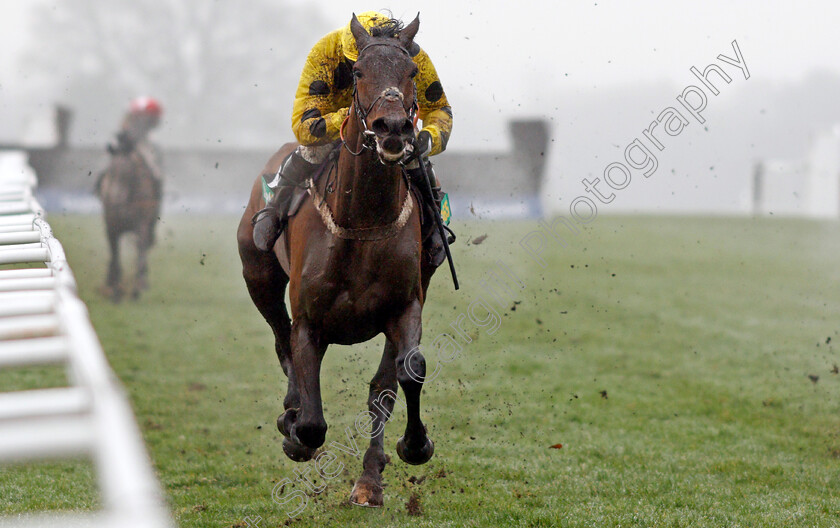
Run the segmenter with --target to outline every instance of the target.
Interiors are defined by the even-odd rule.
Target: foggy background
[[[23,2],[2,0],[0,10],[0,144],[49,144],[53,106],[58,103],[73,109],[70,146],[103,147],[112,137],[131,97],[150,94],[163,102],[165,119],[151,137],[164,148],[272,149],[291,139],[290,118],[293,94],[307,50],[326,32],[346,24],[352,12],[386,8],[407,22],[420,10],[421,24],[417,40],[433,59],[456,117],[447,156],[465,153],[476,155],[510,152],[512,142],[508,132],[508,119],[539,118],[548,122],[550,140],[539,193],[546,213],[567,212],[570,199],[585,193],[580,179],[599,176],[610,162],[622,160],[624,150],[666,106],[678,106],[675,99],[687,85],[698,84],[689,67],[703,69],[721,54],[734,57],[731,41],[737,40],[751,76],[747,81],[737,69],[723,65],[733,81],[716,83],[722,93],[709,99],[703,126],[693,121],[658,154],[659,169],[648,179],[638,177],[599,213],[635,211],[738,214],[751,212],[753,165],[770,160],[806,160],[816,138],[829,133],[840,120],[840,60],[836,27],[840,6],[824,0],[782,5],[775,2],[518,2],[392,2],[388,4],[351,4],[336,1],[128,0],[30,0]],[[496,187],[521,175],[503,174],[488,180]],[[483,173],[456,175],[480,183]],[[457,176],[439,173],[444,182]],[[249,183],[256,173],[242,176]]]

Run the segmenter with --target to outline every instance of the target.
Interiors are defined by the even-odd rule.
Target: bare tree
[[[167,113],[158,136],[170,144],[275,144],[290,137],[288,122],[300,70],[309,47],[328,29],[314,8],[285,5],[281,0],[180,0],[165,2],[154,0],[74,0],[37,6],[33,23],[36,44],[25,59],[33,75],[34,95],[43,100],[59,100],[76,110],[73,141],[84,143],[102,143],[113,131],[130,98],[142,94],[159,97]]]

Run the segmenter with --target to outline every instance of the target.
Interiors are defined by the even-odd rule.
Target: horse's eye
[[[360,70],[356,69],[354,69],[353,72],[353,76],[358,79],[362,77],[362,74]]]
[[[419,71],[420,70],[416,69],[410,74],[410,78],[415,78]]]

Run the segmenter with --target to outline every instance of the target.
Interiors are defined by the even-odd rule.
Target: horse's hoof
[[[375,508],[382,507],[384,502],[382,486],[375,482],[371,479],[363,476],[357,480],[351,493],[349,501],[352,505],[366,507],[371,507]]]
[[[297,417],[297,409],[287,409],[285,412],[278,416],[276,423],[278,431],[285,437],[290,438],[293,427]]]
[[[409,464],[416,465],[424,464],[430,460],[434,453],[434,444],[430,438],[426,437],[426,444],[419,450],[411,450],[407,448],[404,437],[401,437],[397,444],[397,453],[401,460]]]
[[[119,303],[122,298],[122,293],[120,289],[111,287],[107,285],[102,285],[98,290],[99,294],[108,299],[113,303]]]
[[[284,438],[283,445],[283,450],[288,458],[296,462],[305,462],[311,460],[316,453],[316,449],[313,449],[296,442],[289,438]]]

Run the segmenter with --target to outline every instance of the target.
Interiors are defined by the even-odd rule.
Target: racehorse
[[[123,297],[122,270],[119,253],[121,236],[133,232],[136,236],[136,263],[134,280],[131,291],[131,297],[136,300],[144,289],[148,289],[147,274],[147,254],[154,242],[154,229],[159,218],[160,202],[159,183],[155,178],[151,168],[136,149],[113,152],[109,165],[102,175],[98,185],[97,193],[103,205],[106,232],[110,249],[110,259],[106,281],[101,291],[114,302],[119,302]]]
[[[383,502],[381,474],[388,460],[383,450],[384,426],[393,410],[398,382],[405,396],[407,423],[403,437],[397,442],[398,457],[410,464],[423,464],[433,456],[434,446],[420,417],[420,398],[426,363],[419,351],[422,309],[434,267],[421,258],[421,229],[420,206],[399,163],[407,158],[414,140],[415,89],[413,78],[418,71],[408,52],[419,27],[419,16],[394,38],[370,36],[354,15],[350,25],[360,53],[353,69],[355,89],[349,114],[342,126],[342,148],[328,176],[311,185],[298,211],[289,220],[288,226],[270,253],[262,253],[254,246],[251,219],[264,204],[261,176],[256,179],[238,230],[238,243],[245,281],[252,300],[274,332],[276,354],[288,381],[283,413],[277,418],[277,427],[284,436],[283,450],[294,461],[308,461],[325,441],[327,426],[322,410],[319,370],[328,344],[356,344],[384,333],[386,342],[378,370],[370,382],[367,421],[370,426],[370,444],[363,458],[363,470],[350,495],[351,504],[380,507]],[[285,144],[268,162],[262,174],[273,175],[297,144]],[[283,298],[288,285],[291,321]]]

